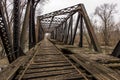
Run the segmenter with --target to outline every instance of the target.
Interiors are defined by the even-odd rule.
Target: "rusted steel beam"
[[[91,41],[93,45],[94,50],[98,52],[101,52],[100,45],[99,47],[98,40],[97,39],[93,28],[89,18],[85,8],[83,4],[80,5],[82,14],[84,18],[85,23],[90,37]]]
[[[67,44],[72,45],[72,41],[73,33],[73,16],[71,16],[72,18],[70,24],[71,22],[70,27],[70,31],[69,32],[70,34],[69,39],[69,43]]]
[[[62,29],[63,27],[62,34],[62,39],[61,37],[62,41],[61,39],[62,43],[65,37],[65,34],[67,26],[66,25],[66,21],[65,23],[64,21],[63,25]]]
[[[70,12],[72,13],[68,14],[66,18],[62,18],[54,17],[54,21],[53,19],[52,24],[51,23],[52,18],[51,20],[49,19],[45,19],[41,20],[43,28],[45,28],[43,27],[49,28],[51,24],[51,28],[54,27],[59,28],[57,27],[62,27],[60,26],[64,24],[63,23],[69,19],[70,17],[71,16],[77,12]],[[47,29],[47,32],[51,32],[52,30],[51,29]],[[58,21],[57,22],[57,20],[58,20]],[[45,32],[46,32],[46,31],[45,30]]]
[[[59,26],[59,41],[61,41],[62,35],[62,24],[60,28]]]
[[[58,29],[56,29],[56,40],[58,40]]]
[[[20,45],[20,0],[14,0],[14,6],[13,11],[14,17],[13,21],[14,19],[13,30],[13,50],[16,58],[18,58],[20,55],[19,51],[20,51],[19,47],[20,47],[19,43]]]
[[[72,12],[59,24],[58,28],[59,27],[66,21],[73,15],[77,12],[75,11],[76,12]]]
[[[35,46],[36,43],[35,32],[34,17],[34,10],[33,6],[34,4],[34,0],[31,0],[30,13],[29,26],[29,49],[30,49]]]
[[[60,26],[64,24],[63,23],[69,19],[74,13],[78,12],[82,15],[87,28],[88,32],[89,35],[93,45],[94,50],[98,52],[101,52],[100,45],[99,47],[98,41],[95,35],[95,33],[93,29],[92,25],[86,11],[83,4],[80,4],[67,8],[53,12],[49,13],[44,15],[38,16],[39,18],[44,20],[45,19],[53,17],[60,15],[63,15],[69,13],[67,17],[62,21],[61,22],[56,28],[62,27]],[[70,35],[71,36],[69,40],[68,44],[73,44],[73,39],[72,41],[73,36],[72,25],[71,23],[70,30],[68,30],[68,31],[68,35],[66,37]],[[67,43],[68,39],[64,39],[66,40],[63,42]],[[61,32],[57,31],[57,36],[58,38],[58,34]],[[51,20],[48,19],[49,24]],[[71,32],[69,32],[70,31],[71,29]],[[82,35],[81,38],[82,40]],[[70,33],[72,34],[69,34]]]
[[[50,28],[54,19],[54,15],[51,20],[48,28]]]
[[[49,18],[53,16],[62,15],[73,12],[77,11],[81,8],[79,6],[82,4],[77,4],[77,5],[66,8],[56,11],[46,14],[40,16],[39,15],[40,19]]]
[[[55,41],[57,38],[57,29],[53,30],[55,31]]]
[[[80,14],[78,14],[77,21],[75,27],[73,36],[71,44],[73,45],[74,43],[75,38],[77,31],[78,26],[80,18]]]
[[[46,18],[44,19],[40,19],[42,23],[49,23],[50,25],[51,21],[52,20],[52,23],[58,23],[64,20],[66,18],[61,17],[63,18],[55,17],[52,19]],[[38,18],[39,20],[39,17]]]
[[[1,1],[0,4],[0,36],[5,50],[9,63],[13,62],[15,59],[15,54],[12,53],[12,47],[13,49],[12,44],[10,40],[11,38],[9,32],[7,28],[7,24],[4,16],[2,10],[3,12]]]
[[[36,42],[40,42],[44,37],[44,30],[42,24],[41,26],[41,22],[37,17],[37,27],[36,32],[37,30],[36,38]]]
[[[54,39],[54,32],[52,30],[50,38],[53,39]]]
[[[120,39],[113,51],[111,55],[116,57],[120,58]]]
[[[70,27],[72,23],[72,17],[71,15],[70,20],[68,24],[70,24],[68,26],[66,35],[67,35],[65,39],[65,42],[63,43],[67,44],[68,42],[69,35]]]
[[[80,36],[79,47],[83,47],[83,16],[81,14],[80,21]]]

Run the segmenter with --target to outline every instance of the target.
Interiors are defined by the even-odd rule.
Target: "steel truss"
[[[79,46],[82,47],[83,45],[83,25],[85,22],[86,27],[92,43],[93,45],[94,50],[100,52],[101,52],[100,45],[99,47],[98,41],[96,37],[91,23],[87,13],[83,4],[79,4],[74,6],[73,6],[63,9],[56,11],[46,14],[40,16],[39,15],[37,20],[41,23],[41,25],[45,32],[50,32],[51,34],[51,38],[56,39],[56,40],[64,42],[66,44],[68,44],[73,45],[74,43],[75,38],[78,26],[79,28],[80,26],[80,37]],[[73,15],[75,14],[78,13],[77,19],[76,22],[74,29],[73,28]],[[55,17],[58,16],[59,16],[59,18]]]
[[[15,55],[12,51],[12,44],[10,40],[10,35],[8,30],[6,21],[2,11],[4,11],[2,9],[2,5],[0,1],[0,35],[4,48],[7,55],[8,59],[10,63],[15,60]]]

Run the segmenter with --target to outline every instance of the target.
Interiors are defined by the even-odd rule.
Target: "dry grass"
[[[114,40],[116,41],[112,40],[110,41],[110,45],[109,46],[105,46],[105,44],[102,38],[100,37],[102,36],[97,36],[97,38],[103,53],[107,54],[111,54],[116,45],[118,41],[119,40]],[[88,36],[88,41],[85,36],[83,36],[83,45],[84,47],[88,47],[89,49],[89,46],[88,42],[91,44],[90,39]],[[74,45],[78,46],[79,42],[80,39],[79,34],[77,34],[75,40],[75,44]]]

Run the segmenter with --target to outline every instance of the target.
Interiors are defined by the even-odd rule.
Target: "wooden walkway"
[[[75,53],[74,51],[72,55],[70,52],[71,51],[72,53],[72,49],[68,50],[70,51],[66,51],[62,53],[58,48],[57,46],[57,48],[48,40],[46,39],[44,40],[38,44],[25,55],[27,56],[23,56],[18,59],[14,62],[8,66],[8,68],[1,73],[0,74],[0,80],[120,80],[120,78],[119,73],[103,65],[91,60],[83,55],[85,53],[81,51],[79,53],[73,54]]]
[[[33,57],[26,66],[25,68],[20,70],[19,73],[15,78],[17,80],[29,80],[27,79],[32,80],[66,80],[64,79],[68,80],[69,79],[74,80],[85,79],[85,78],[69,60],[59,51],[57,49],[54,45],[47,40],[42,41],[39,47],[39,48],[38,52],[37,50]]]

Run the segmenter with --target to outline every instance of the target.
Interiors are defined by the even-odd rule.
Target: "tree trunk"
[[[105,26],[104,33],[104,37],[105,45],[108,46],[109,44],[108,31],[107,27],[107,23],[106,20],[104,24],[105,24],[104,28]]]

